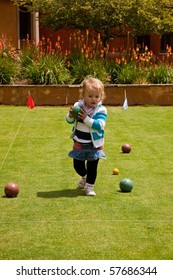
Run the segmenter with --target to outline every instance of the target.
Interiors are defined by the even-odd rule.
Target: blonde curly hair
[[[84,97],[85,92],[88,91],[96,91],[100,94],[101,98],[101,101],[103,101],[106,97],[104,89],[104,84],[98,79],[91,76],[87,76],[83,81],[81,84],[80,91],[79,89],[80,93],[80,99],[83,99]]]

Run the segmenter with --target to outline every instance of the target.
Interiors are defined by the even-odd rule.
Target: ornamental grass
[[[69,38],[69,45],[68,49],[64,49],[64,44],[59,35],[55,43],[49,38],[42,37],[38,44],[27,36],[23,43],[23,49],[19,51],[15,50],[12,44],[12,39],[8,39],[5,35],[1,35],[0,42],[0,84],[16,84],[17,82],[25,80],[29,84],[40,84],[44,85],[59,84],[80,84],[85,76],[91,75],[100,79],[105,83],[116,84],[149,84],[147,83],[160,84],[173,83],[173,57],[171,47],[167,45],[165,54],[157,56],[145,46],[141,52],[138,48],[119,49],[114,46],[111,50],[109,44],[103,44],[100,34],[94,34],[86,30],[85,34],[80,31],[72,34]]]

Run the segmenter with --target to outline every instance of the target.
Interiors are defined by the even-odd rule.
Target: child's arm
[[[66,116],[66,120],[69,124],[73,124],[75,121],[75,120],[72,115],[72,106],[71,106],[67,115]]]
[[[100,131],[98,130],[103,130],[105,126],[107,115],[107,111],[105,107],[103,107],[101,111],[100,109],[93,118],[89,117],[84,110],[81,110],[80,114],[79,112],[79,117],[82,119],[85,124],[95,130]]]

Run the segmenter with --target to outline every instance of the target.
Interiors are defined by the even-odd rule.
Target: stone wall
[[[0,88],[0,105],[26,105],[29,93],[30,93],[33,99],[36,106],[49,106],[67,105],[72,104],[78,100],[79,94],[79,85],[59,85],[51,86],[19,85],[7,85],[9,86],[2,85]],[[173,105],[173,84],[169,85],[165,85],[105,85],[106,98],[104,102],[105,105],[122,105],[124,101],[125,92],[127,97],[129,105]]]

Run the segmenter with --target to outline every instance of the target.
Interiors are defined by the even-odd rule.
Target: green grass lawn
[[[61,259],[93,260],[116,259],[120,260],[150,259],[163,260],[173,258],[173,167],[173,107],[129,107],[126,111],[119,107],[108,107],[108,118],[105,133],[105,152],[107,156],[107,160],[100,160],[97,180],[95,185],[96,197],[86,197],[82,190],[77,190],[78,175],[73,171],[72,159],[67,156],[72,146],[72,141],[69,137],[72,127],[66,123],[65,116],[68,111],[68,107],[37,107],[31,110],[26,107],[0,106],[0,204],[1,208],[0,221],[0,259],[44,260]],[[17,198],[4,198],[4,185],[11,181],[20,184],[20,192]],[[119,191],[119,182],[124,178],[130,178],[134,184],[132,193],[123,193]],[[121,146],[124,142],[132,145],[132,152],[124,155],[121,151]],[[117,167],[120,171],[119,175],[112,175],[112,170]]]

